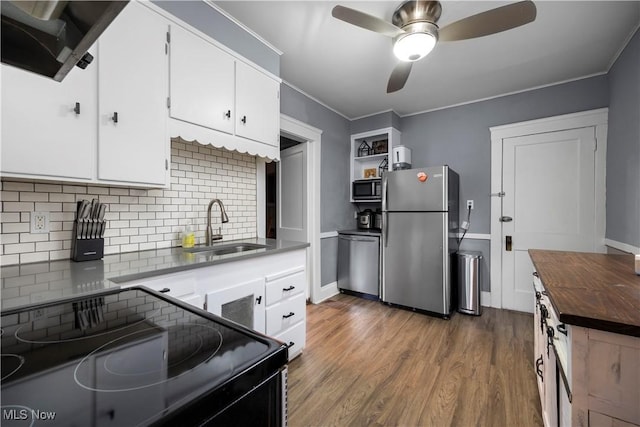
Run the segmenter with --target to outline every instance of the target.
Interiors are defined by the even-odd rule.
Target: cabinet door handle
[[[295,289],[295,286],[290,286],[286,288],[281,289],[286,292],[286,291],[290,291]]]
[[[231,110],[227,110],[227,112],[223,115],[229,119],[231,118]]]
[[[286,319],[287,318],[289,318],[295,315],[295,313],[293,312],[289,312],[288,314],[281,316]]]
[[[512,251],[512,236],[508,235],[506,237],[506,243],[505,250],[508,251]]]
[[[170,292],[170,288],[166,288],[166,287],[158,291],[161,293],[166,293]]]
[[[553,340],[555,335],[554,330],[553,328],[548,326],[547,329],[547,356],[549,356],[549,350],[550,346],[554,346]]]
[[[289,348],[294,346],[296,344],[292,341],[290,341],[287,346]]]
[[[79,115],[81,110],[80,109],[80,104],[81,103],[77,102],[76,101],[75,106],[73,110],[77,116],[78,115]]]
[[[246,115],[242,117],[241,122],[246,125],[247,120]]]
[[[536,361],[536,366],[535,364],[536,369],[536,373],[541,379],[541,381],[544,381],[543,377],[543,373],[541,369],[540,368],[543,363],[543,356],[541,355]]]
[[[116,112],[114,112],[112,118],[111,118],[114,123],[118,123],[118,113]]]

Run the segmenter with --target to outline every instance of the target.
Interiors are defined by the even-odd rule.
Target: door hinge
[[[168,44],[165,44],[165,55],[168,55]]]
[[[597,151],[597,138],[594,138],[594,152]]]
[[[165,170],[168,170],[169,168],[169,166],[168,159],[165,159]]]
[[[167,97],[167,108],[170,108],[171,107],[170,98],[171,97]]]
[[[170,33],[168,30],[166,33],[166,39],[167,43],[170,43]]]

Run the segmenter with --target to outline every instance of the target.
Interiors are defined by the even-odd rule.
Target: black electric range
[[[59,426],[214,425],[281,425],[286,422],[286,375],[287,349],[285,345],[233,323],[147,289],[135,287],[85,298],[3,312],[1,318],[1,424],[6,427],[36,425]]]

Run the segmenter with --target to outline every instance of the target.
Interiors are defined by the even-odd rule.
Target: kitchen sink
[[[217,245],[197,247],[186,249],[183,251],[190,253],[208,255],[223,255],[248,251],[250,250],[263,249],[267,247],[266,245],[250,243],[237,243],[235,244],[231,244]]]

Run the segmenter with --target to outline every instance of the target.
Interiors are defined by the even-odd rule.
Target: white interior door
[[[540,249],[593,252],[597,246],[595,158],[597,147],[594,127],[581,128],[503,139],[503,219],[510,217],[512,221],[502,222],[502,308],[532,312],[533,290],[531,283],[532,264],[527,251],[532,248]],[[510,237],[511,243],[510,249],[506,242]]]
[[[302,143],[281,151],[280,159],[277,176],[278,181],[277,224],[276,234],[279,239],[308,242],[307,205],[307,143]]]

